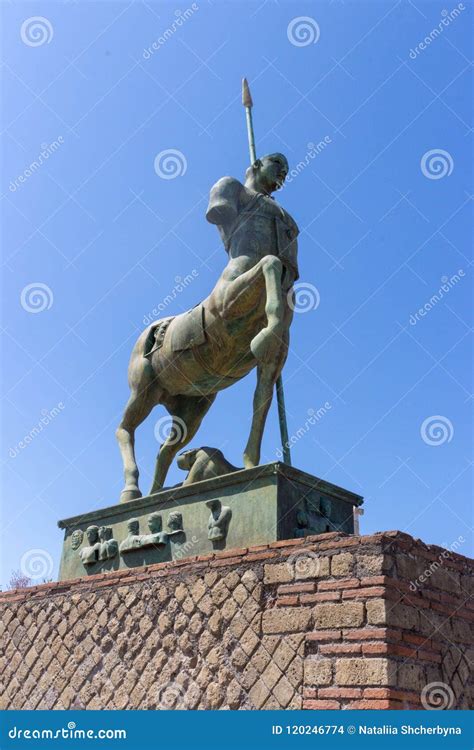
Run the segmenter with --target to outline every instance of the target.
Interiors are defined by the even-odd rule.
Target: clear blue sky
[[[260,2],[183,2],[179,10],[188,17],[177,25],[176,5],[165,2],[44,2],[3,3],[2,179],[3,299],[3,477],[2,510],[3,586],[26,552],[40,547],[52,557],[55,577],[62,541],[56,520],[117,502],[123,484],[121,463],[114,433],[128,395],[126,373],[130,351],[147,315],[171,293],[166,315],[185,311],[207,295],[227,260],[216,231],[204,218],[209,188],[222,175],[242,176],[248,161],[244,113],[240,103],[240,78],[245,74],[251,81],[258,154],[282,149],[292,165],[306,163],[278,197],[300,225],[300,280],[318,289],[319,307],[294,317],[290,355],[284,373],[290,435],[307,425],[308,410],[331,407],[293,446],[293,465],[366,496],[362,532],[399,528],[430,543],[450,545],[463,538],[459,551],[468,555],[471,526],[471,340],[472,144],[471,50],[472,6],[466,1],[456,16],[445,16],[459,6],[442,2]],[[192,444],[221,446],[230,461],[240,465],[250,423],[253,373],[235,387],[220,394]],[[153,426],[166,413],[159,407],[136,434],[142,489],[148,491],[157,447]],[[181,151],[182,175],[165,180],[154,171],[155,156],[169,148]],[[262,462],[275,460],[280,440],[275,406],[264,437]],[[56,407],[51,421],[22,448],[19,443]],[[25,173],[47,144],[48,156],[38,168]],[[327,144],[314,158],[308,157],[308,142]],[[182,292],[176,291],[176,278],[194,277]],[[459,277],[439,295],[443,278]],[[168,479],[179,482],[183,475],[175,466]],[[424,316],[412,317],[435,295]],[[42,17],[36,30],[27,19]],[[28,286],[41,284],[38,297]]]

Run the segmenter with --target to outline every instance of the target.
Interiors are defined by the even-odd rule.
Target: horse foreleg
[[[149,494],[157,492],[163,487],[170,466],[176,454],[184,448],[192,439],[198,430],[204,417],[215,398],[215,394],[199,397],[181,396],[177,397],[172,409],[172,426],[169,434],[159,451],[157,458],[153,484]]]
[[[289,323],[291,319],[291,310],[285,316],[286,326],[278,352],[271,364],[259,364],[257,368],[257,384],[254,395],[253,404],[253,415],[251,429],[243,459],[245,468],[251,468],[258,465],[260,458],[261,445],[267,416],[272,402],[274,386],[282,369],[288,353],[289,337]]]
[[[243,459],[245,468],[251,468],[258,465],[260,458],[261,445],[266,418],[272,401],[274,385],[278,376],[273,367],[268,365],[259,365],[257,372],[257,384],[253,401],[253,415],[251,429],[247,444],[244,453]]]
[[[139,470],[136,462],[134,446],[135,444],[135,431],[139,424],[141,424],[153,408],[155,401],[150,397],[150,393],[145,390],[144,392],[132,391],[131,395],[125,409],[123,417],[116,431],[116,436],[118,441],[124,468],[125,486],[120,497],[120,502],[124,502],[141,497],[141,493],[138,486]]]
[[[250,348],[257,362],[268,364],[277,358],[281,347],[284,330],[284,306],[281,283],[282,277],[282,263],[276,256],[266,256],[261,262],[261,269],[264,277],[266,297],[265,306],[265,312],[267,320],[267,326],[260,331],[253,339],[250,344]]]

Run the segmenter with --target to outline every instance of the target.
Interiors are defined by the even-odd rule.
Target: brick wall
[[[26,590],[0,593],[0,696],[0,708],[31,709],[103,708],[260,709],[418,708],[427,702],[460,709],[472,707],[469,681],[474,609],[472,594],[472,562],[464,557],[423,543],[399,532],[389,532],[361,538],[336,533],[217,554],[34,587]]]

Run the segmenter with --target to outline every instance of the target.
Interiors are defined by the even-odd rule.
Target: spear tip
[[[246,107],[252,107],[253,105],[252,97],[251,96],[248,82],[246,78],[242,78],[242,104]]]

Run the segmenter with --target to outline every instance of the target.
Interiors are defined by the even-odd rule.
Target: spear
[[[276,389],[279,420],[283,459],[285,464],[291,465],[291,456],[289,446],[288,432],[285,405],[283,383],[281,373],[276,382]],[[242,84],[242,103],[245,108],[250,159],[251,166],[256,160],[256,154],[252,113],[253,101],[251,95],[247,79],[243,77]]]

